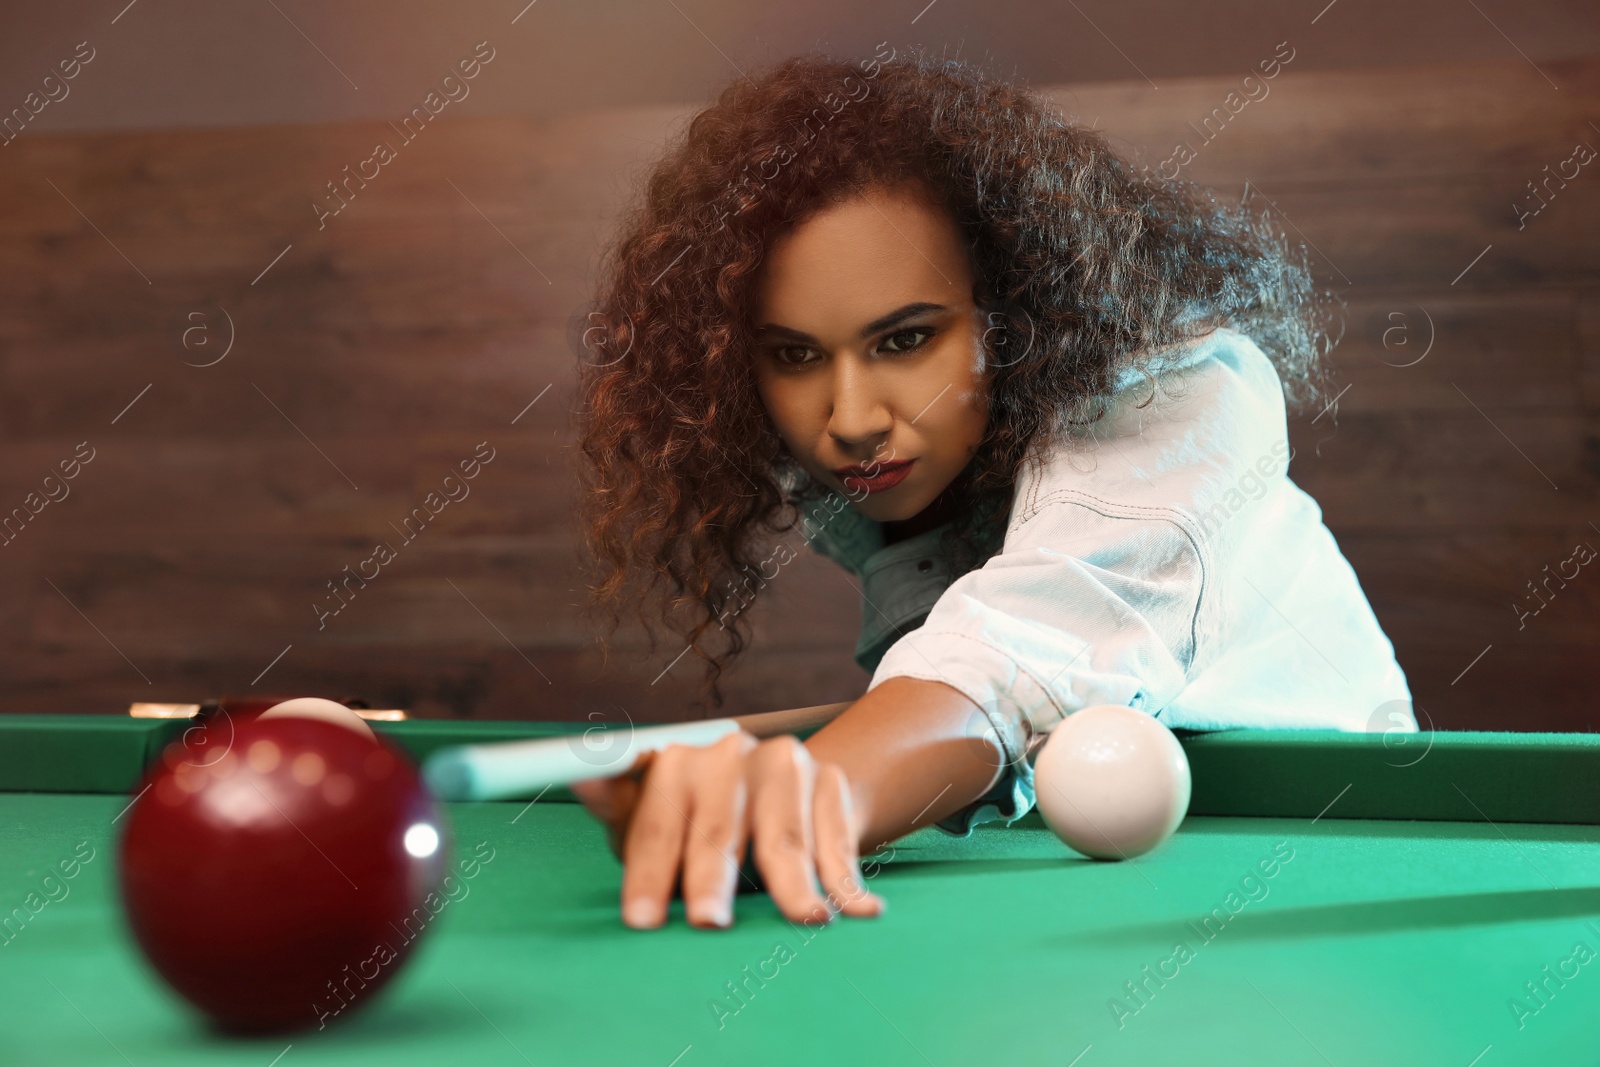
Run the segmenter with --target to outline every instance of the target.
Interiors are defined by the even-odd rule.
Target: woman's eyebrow
[[[869,322],[860,330],[860,338],[865,339],[896,326],[903,321],[925,313],[948,310],[945,305],[928,302],[913,302]],[[756,332],[761,335],[775,335],[788,340],[816,344],[818,339],[807,333],[774,323],[766,323],[758,327]]]

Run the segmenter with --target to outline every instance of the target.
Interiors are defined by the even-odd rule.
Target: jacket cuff
[[[1036,798],[1032,766],[1025,758],[1009,764],[991,789],[971,804],[934,824],[939,829],[950,835],[964,837],[970,835],[972,828],[981,824],[1002,820],[1009,826],[1035,807]]]

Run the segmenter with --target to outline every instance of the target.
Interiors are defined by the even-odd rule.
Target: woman
[[[1172,728],[1278,727],[1363,729],[1380,708],[1410,707],[1404,674],[1314,502],[1288,479],[1286,408],[1305,409],[1325,392],[1325,297],[1267,220],[1127,164],[1095,132],[1064,122],[1041,100],[957,62],[898,57],[884,49],[862,64],[804,55],[727,88],[657,166],[610,252],[583,376],[584,533],[597,565],[594,606],[677,623],[717,705],[719,670],[745,647],[741,610],[793,555],[794,531],[860,579],[864,621],[856,659],[873,677],[865,694],[806,742],[733,735],[713,745],[670,747],[631,773],[579,788],[624,861],[623,921],[640,929],[661,925],[678,885],[692,925],[727,927],[746,849],[779,910],[792,921],[878,914],[884,902],[861,883],[859,854],[929,822],[959,834],[981,821],[1018,818],[1033,802],[1027,747],[1074,709],[1111,702],[1144,709]]]

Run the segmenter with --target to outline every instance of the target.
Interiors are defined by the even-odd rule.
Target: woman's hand
[[[572,789],[588,809],[607,826],[613,851],[623,860],[622,913],[625,924],[642,930],[663,924],[674,888],[680,881],[687,919],[694,926],[725,928],[731,924],[733,901],[747,844],[776,906],[790,922],[827,922],[837,910],[852,916],[875,916],[883,910],[883,899],[865,890],[859,869],[859,829],[846,774],[837,764],[815,761],[805,745],[789,734],[762,741],[740,731],[707,746],[673,745],[645,757],[644,765],[627,775],[575,784]]]

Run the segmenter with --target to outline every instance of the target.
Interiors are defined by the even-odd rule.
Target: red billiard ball
[[[364,1003],[396,974],[434,914],[425,904],[443,877],[447,846],[442,816],[411,761],[389,742],[322,721],[296,717],[261,720],[218,717],[166,748],[127,815],[119,855],[122,900],[130,929],[151,965],[173,988],[223,1028],[238,1031],[271,1031],[326,1024]]]

